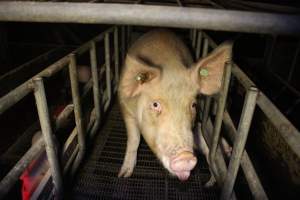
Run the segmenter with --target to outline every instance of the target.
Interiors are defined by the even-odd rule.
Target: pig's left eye
[[[159,112],[160,114],[161,110],[161,104],[159,102],[155,101],[154,101],[151,106],[151,108],[157,112]]]

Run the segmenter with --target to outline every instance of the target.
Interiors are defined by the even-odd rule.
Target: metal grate
[[[126,147],[126,130],[118,106],[114,105],[110,113],[104,126],[96,138],[94,148],[81,169],[79,171],[70,195],[74,199],[218,199],[219,192],[216,188],[206,189],[202,186],[209,178],[210,176],[207,164],[203,156],[198,156],[199,161],[190,178],[187,182],[182,183],[174,177],[169,176],[168,172],[161,165],[144,141],[141,142],[138,152],[137,165],[131,178],[118,178],[117,175],[123,161]]]

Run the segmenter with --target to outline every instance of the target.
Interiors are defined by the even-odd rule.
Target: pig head
[[[126,57],[124,67],[121,75],[118,92],[119,100],[127,131],[127,147],[124,161],[121,169],[119,172],[119,177],[128,177],[132,175],[136,163],[137,151],[140,141],[140,135],[142,135],[148,145],[162,163],[165,168],[173,175],[177,176],[181,180],[187,180],[190,175],[191,170],[195,167],[197,160],[193,153],[193,135],[192,130],[196,113],[196,96],[199,94],[210,95],[218,92],[221,88],[223,71],[225,62],[231,59],[231,53],[232,45],[229,43],[224,43],[207,56],[194,63],[191,55],[188,49],[181,40],[171,32],[166,30],[155,30],[146,34],[136,41],[130,49]]]

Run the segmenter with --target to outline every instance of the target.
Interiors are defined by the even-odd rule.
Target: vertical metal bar
[[[209,114],[211,102],[211,96],[210,98],[209,96],[205,98],[204,110],[203,112],[202,125],[202,129],[205,130],[206,130],[206,126]]]
[[[46,150],[47,156],[51,171],[53,183],[55,190],[56,194],[55,192],[56,197],[60,199],[62,197],[63,191],[63,187],[62,174],[60,169],[56,146],[54,142],[54,140],[51,126],[48,108],[47,102],[44,85],[42,78],[38,77],[33,80],[34,86],[34,94],[36,102],[38,114],[40,122],[42,132],[45,144],[45,148]]]
[[[125,31],[125,26],[121,26],[121,51],[122,59],[121,57],[122,61],[124,61],[126,53],[125,44],[126,46],[125,41],[125,33],[126,29]]]
[[[211,149],[209,157],[210,159],[212,171],[216,176],[218,172],[217,168],[218,169],[215,163],[215,158],[219,140],[220,136],[220,132],[223,118],[223,115],[225,108],[227,96],[229,85],[230,80],[232,63],[230,62],[226,62],[225,67],[225,71],[223,81],[223,87],[220,93],[220,95],[218,99],[218,108],[214,125],[213,136],[211,145]]]
[[[202,57],[205,57],[208,53],[209,42],[207,38],[205,38],[204,41],[203,49],[202,53]]]
[[[129,49],[131,43],[131,39],[132,27],[131,26],[127,26],[127,39],[126,46],[126,50],[128,50],[128,47]]]
[[[115,83],[117,87],[119,80],[119,41],[118,32],[118,28],[116,25],[114,32],[114,52],[115,60],[114,58],[115,66]]]
[[[85,131],[83,122],[82,117],[82,111],[81,106],[79,89],[78,84],[77,67],[75,54],[71,54],[70,57],[69,69],[69,73],[71,85],[72,96],[74,108],[75,121],[77,130],[78,143],[79,147],[79,152],[73,164],[71,171],[71,176],[73,176],[80,164],[84,156],[86,150],[85,137]]]
[[[199,59],[201,50],[202,36],[202,31],[198,31],[198,35],[196,49],[196,59]]]
[[[229,200],[231,196],[236,178],[239,168],[241,159],[247,139],[251,123],[255,108],[256,104],[256,101],[258,93],[258,89],[255,87],[251,87],[247,92],[239,125],[236,137],[234,143],[233,150],[230,161],[228,169],[227,175],[224,182],[221,194],[221,199],[224,200]]]
[[[192,36],[192,48],[195,49],[196,45],[197,31],[196,29],[191,30],[193,31]]]
[[[90,54],[91,70],[92,74],[93,86],[93,93],[94,107],[95,111],[96,119],[94,123],[93,127],[90,134],[90,136],[92,139],[94,135],[99,126],[100,122],[101,113],[100,100],[100,94],[98,78],[97,61],[96,50],[96,46],[95,42],[93,42],[91,43]]]
[[[110,59],[110,46],[109,37],[109,33],[106,33],[105,36],[105,59],[106,75],[106,86],[107,96],[107,100],[104,107],[106,108],[104,109],[108,108],[109,105],[111,100],[111,75],[110,68],[111,64]]]

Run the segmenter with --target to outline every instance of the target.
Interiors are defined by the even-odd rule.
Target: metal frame
[[[85,153],[86,145],[87,144],[85,131],[89,133],[88,138],[91,139],[95,134],[100,124],[102,109],[105,113],[111,103],[111,97],[116,91],[116,83],[118,83],[119,74],[114,74],[114,82],[111,78],[110,65],[110,61],[114,60],[115,64],[115,73],[119,73],[119,56],[120,52],[119,43],[118,27],[112,27],[90,41],[84,44],[69,54],[48,67],[4,96],[0,98],[0,115],[30,93],[34,92],[36,99],[37,107],[43,135],[43,139],[41,139],[29,149],[25,155],[21,159],[0,182],[0,198],[2,198],[8,193],[24,170],[44,147],[44,140],[50,166],[50,170],[46,174],[33,196],[37,199],[44,187],[52,175],[54,185],[56,198],[61,198],[63,190],[63,182],[62,174],[66,174],[71,168],[71,175],[75,173]],[[77,135],[78,137],[78,142],[72,154],[66,163],[63,172],[60,168],[59,160],[60,156],[56,154],[56,149],[51,128],[47,103],[43,82],[43,78],[51,77],[61,70],[69,66],[69,72],[74,106],[70,109],[74,111],[76,122],[76,126],[65,143],[62,154],[64,155],[70,147]],[[76,57],[88,51],[90,54],[92,77],[92,81],[88,82],[84,88],[83,96],[79,96],[76,64]],[[81,101],[92,87],[93,89],[94,108],[88,126],[84,126],[82,120]],[[105,63],[98,72],[96,45],[103,40],[105,41]],[[105,82],[106,80],[106,86],[104,95],[100,96],[99,82],[105,81],[100,78],[106,70]],[[114,35],[114,58],[112,59],[109,53],[109,35]],[[122,29],[121,35],[126,31],[126,27]],[[73,113],[69,111],[65,115],[70,115]],[[124,56],[126,49],[122,48]],[[125,46],[121,40],[121,46]],[[92,85],[88,84],[92,82]]]
[[[295,15],[255,12],[204,8],[194,8],[167,6],[157,6],[133,4],[88,3],[54,2],[23,2],[0,2],[0,21],[44,22],[67,23],[102,24],[122,24],[171,27],[186,28],[196,28],[223,31],[232,31],[258,33],[283,34],[300,35],[300,19],[299,15]]]

